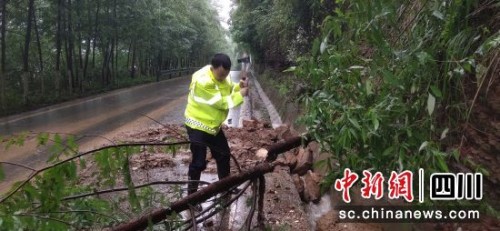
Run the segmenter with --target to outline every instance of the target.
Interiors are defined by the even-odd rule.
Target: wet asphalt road
[[[146,114],[172,101],[186,96],[190,79],[186,77],[179,78],[165,81],[117,91],[98,96],[66,103],[62,105],[39,110],[39,111],[9,118],[0,119],[0,135],[8,135],[17,134],[25,131],[71,133],[76,135],[92,133],[93,134],[101,134],[135,120],[143,116],[140,114]]]
[[[181,124],[184,119],[184,113],[191,76],[186,76],[126,89],[118,90],[100,95],[52,106],[35,111],[7,117],[0,118],[0,136],[3,137],[24,132],[40,133],[45,132],[65,134],[73,134],[77,140],[81,152],[110,142],[97,136],[105,137],[111,139],[121,134],[142,130],[159,125],[155,120],[163,124]],[[31,138],[25,142],[24,146],[5,149],[5,144],[0,144],[0,161],[18,163],[35,168],[39,168],[45,165],[49,155],[46,148],[36,148],[36,138]],[[29,175],[30,171],[22,168],[3,165],[6,176],[6,181],[0,182],[0,192],[4,191],[14,182],[20,180]],[[232,80],[237,81],[239,72],[231,72]]]
[[[115,91],[101,95],[65,103],[31,112],[0,119],[0,133],[3,137],[24,132],[30,132],[37,133],[46,132],[75,135],[81,150],[87,150],[93,147],[109,144],[106,140],[95,136],[101,136],[111,139],[121,133],[143,130],[159,124],[143,115],[148,116],[162,123],[182,123],[184,110],[187,98],[188,88],[190,81],[190,77],[182,77],[174,79]],[[0,161],[18,163],[35,168],[39,168],[44,166],[49,155],[46,147],[36,147],[36,138],[29,138],[23,147],[13,147],[6,150],[4,144],[0,144]],[[6,174],[6,180],[0,183],[0,191],[4,191],[9,188],[11,184],[28,176],[30,171],[22,168],[4,165],[4,170]]]

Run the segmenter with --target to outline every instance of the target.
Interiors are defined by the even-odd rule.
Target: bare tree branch
[[[129,189],[128,187],[120,187],[122,188],[117,188],[99,191],[95,191],[95,192],[77,195],[65,197],[60,201],[64,201],[78,199],[90,196],[94,196],[104,194],[116,192],[125,191]],[[207,185],[211,184],[209,182],[201,181],[193,181],[187,180],[189,181],[160,181],[152,182],[132,187],[135,189],[143,188],[145,187],[157,185],[172,185],[187,184],[191,182],[196,182]]]
[[[246,230],[249,231],[251,230],[251,225],[257,204],[258,183],[258,180],[256,179],[252,182],[253,186],[252,201],[251,208],[248,215],[247,216],[247,220],[246,218],[245,224],[242,228],[246,227]]]
[[[192,230],[194,231],[197,231],[196,217],[195,216],[194,208],[190,203],[189,208],[191,219],[190,219],[192,223],[191,222],[192,226]]]
[[[233,161],[235,164],[238,170],[238,172],[242,173],[240,172],[242,172],[241,166],[235,156],[231,154],[230,156]]]
[[[94,214],[108,218],[112,219],[118,222],[118,219],[115,218],[111,216],[101,213],[95,211],[87,210],[69,210],[65,211],[55,211],[51,212],[35,213],[31,213],[36,215],[49,214],[66,213],[90,213]]]
[[[30,170],[36,172],[34,171],[38,171],[37,170],[28,166],[16,163],[1,161],[0,160],[0,164],[3,164],[15,166]]]
[[[222,204],[222,208],[226,208],[240,198],[248,188],[251,184],[251,182],[248,182],[238,194],[226,203]],[[198,219],[196,222],[197,223],[201,223],[207,220],[217,214],[220,211],[215,210],[203,217]],[[198,216],[204,213],[209,211],[210,209],[214,208],[216,204],[214,203],[212,206],[206,209],[199,214],[198,215]],[[190,226],[187,227],[183,230],[186,231],[190,229],[192,227]],[[188,224],[189,224],[188,220],[187,222],[186,220],[181,226]]]
[[[40,219],[46,220],[50,220],[65,224],[66,225],[72,227],[76,229],[77,227],[73,224],[66,221],[61,220],[56,218],[49,217],[45,217],[37,214],[32,214],[26,213],[24,214],[15,214],[15,216],[21,216],[34,217]]]
[[[184,140],[190,140],[183,134],[179,133],[179,132],[168,127],[167,125],[160,122],[149,116],[145,114],[139,113],[141,115],[148,118],[156,123],[160,125],[164,128],[173,133],[174,133],[179,136]]]
[[[164,220],[169,215],[173,213],[179,213],[188,209],[189,209],[189,204],[197,204],[207,200],[217,194],[227,190],[227,189],[241,184],[249,180],[254,180],[268,173],[273,171],[276,164],[271,162],[276,160],[278,154],[285,152],[289,150],[308,143],[311,139],[306,136],[306,138],[300,137],[296,137],[289,139],[284,142],[273,145],[267,149],[267,156],[266,161],[259,164],[251,169],[238,174],[230,176],[213,183],[210,185],[171,204],[170,208],[162,208],[156,209],[149,213],[113,228],[110,230],[141,230],[147,228],[150,223],[156,224]]]
[[[264,228],[264,198],[266,189],[265,188],[266,183],[265,178],[265,176],[261,176],[259,179],[259,190],[258,209],[258,214],[257,218],[258,224],[261,228]]]
[[[188,205],[200,203],[208,199],[214,195],[225,191],[229,188],[233,186],[239,185],[249,180],[253,180],[266,173],[273,171],[275,166],[274,164],[267,162],[263,162],[252,169],[239,174],[230,176],[213,183],[206,187],[175,202],[168,208],[160,208],[133,220],[113,228],[112,230],[140,230],[148,227],[149,222],[154,224],[162,221],[169,215],[173,213],[179,213],[188,209]]]

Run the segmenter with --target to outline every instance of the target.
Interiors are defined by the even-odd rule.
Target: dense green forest
[[[227,50],[226,32],[221,28],[216,10],[208,0],[181,1],[161,0],[146,0],[142,1],[124,0],[101,1],[96,0],[4,0],[1,2],[0,65],[0,115],[16,112],[21,110],[118,87],[154,80],[160,70],[175,69],[198,66],[205,62],[214,52]]]
[[[231,30],[236,41],[251,50],[259,64],[264,67],[263,80],[275,84],[273,88],[288,96],[289,100],[297,100],[306,108],[300,120],[310,135],[320,142],[323,149],[332,154],[330,158],[319,164],[335,170],[338,163],[341,169],[348,167],[357,171],[368,169],[384,172],[425,169],[427,173],[455,171],[467,169],[485,174],[488,179],[487,188],[496,195],[489,198],[492,203],[498,198],[497,185],[500,176],[497,163],[487,160],[497,159],[500,152],[498,120],[500,105],[497,99],[499,95],[500,13],[500,1],[474,0],[367,1],[347,0],[327,1],[241,0],[232,16],[233,24]],[[328,185],[338,178],[342,171],[331,171],[327,181]]]

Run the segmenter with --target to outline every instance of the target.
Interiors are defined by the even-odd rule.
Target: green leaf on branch
[[[439,88],[434,85],[432,85],[430,86],[431,92],[433,95],[434,96],[437,98],[441,98],[443,97],[442,93],[439,89]]]
[[[420,145],[419,152],[420,152],[426,148],[429,144],[429,143],[430,142],[426,141],[424,142]]]
[[[46,145],[49,139],[50,135],[49,133],[41,133],[37,136],[38,142],[38,146],[42,146]]]
[[[320,48],[320,53],[323,54],[326,50],[328,46],[328,41],[331,31],[329,31],[327,35],[326,35],[321,43]]]
[[[427,110],[429,115],[432,116],[433,113],[435,109],[436,99],[433,95],[429,93],[428,95],[427,106]]]
[[[5,175],[3,167],[3,164],[0,164],[0,181],[3,181],[5,179]]]
[[[449,131],[449,128],[447,128],[444,130],[443,131],[440,137],[440,140],[442,140],[446,138]]]
[[[53,145],[49,147],[50,153],[50,155],[48,159],[48,162],[51,163],[58,161],[61,155],[66,151],[64,151],[65,149],[62,140],[61,136],[59,134],[55,134],[53,138]]]
[[[285,72],[294,72],[295,71],[297,67],[296,66],[292,66],[283,71],[283,72],[287,73]]]
[[[357,120],[349,117],[348,119],[351,123],[353,126],[359,130],[361,130],[361,127]]]
[[[440,170],[440,171],[449,172],[449,169],[447,165],[444,157],[446,156],[445,154],[440,152],[436,150],[433,150],[434,159],[437,160],[437,165],[439,166]]]

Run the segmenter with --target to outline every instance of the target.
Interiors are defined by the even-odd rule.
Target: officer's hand
[[[246,87],[242,88],[240,90],[241,95],[245,97],[246,96],[248,96],[248,88]]]
[[[240,80],[239,86],[240,84],[240,88],[243,88],[248,87],[248,78],[244,77]]]

